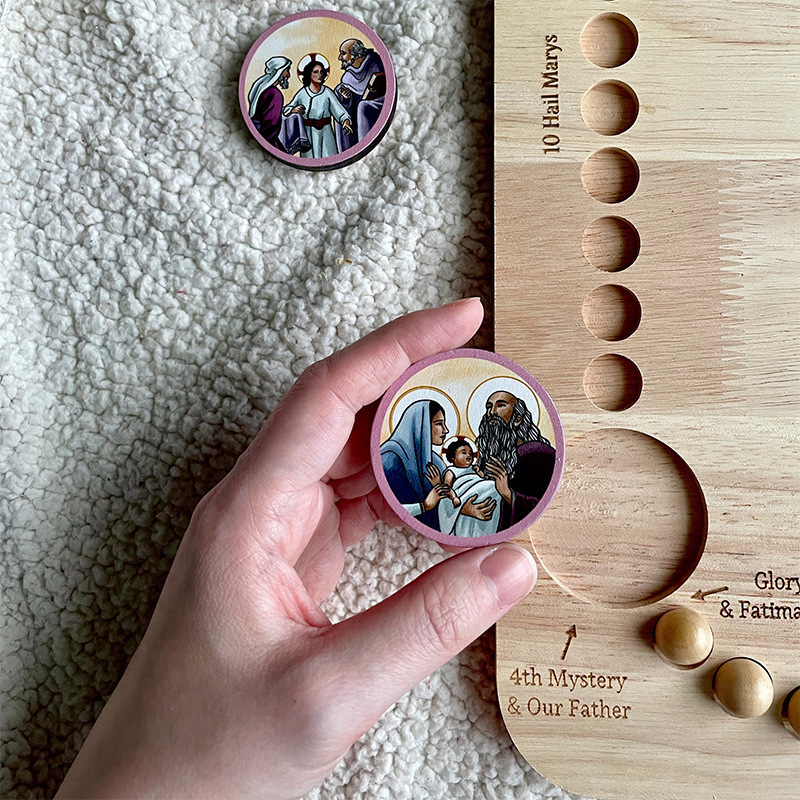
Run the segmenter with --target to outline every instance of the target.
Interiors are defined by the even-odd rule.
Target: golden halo
[[[389,434],[391,435],[405,410],[413,403],[422,400],[434,400],[441,405],[445,413],[445,423],[449,430],[458,431],[461,427],[461,419],[456,405],[452,398],[440,389],[428,386],[415,386],[397,397],[391,407],[389,417]]]
[[[330,74],[330,64],[326,57],[319,53],[308,53],[298,62],[297,69],[297,76],[302,82],[303,75],[303,71],[310,62],[316,60],[323,64],[329,76]]]

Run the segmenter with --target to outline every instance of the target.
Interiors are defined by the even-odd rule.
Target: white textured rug
[[[376,29],[396,59],[400,96],[393,128],[371,156],[349,168],[325,174],[300,173],[269,158],[246,132],[237,105],[237,77],[246,52],[265,27],[307,5],[221,0],[18,0],[13,7],[0,0],[0,45],[0,524],[2,532],[2,620],[0,624],[1,797],[45,796],[54,791],[139,640],[194,504],[225,473],[304,366],[403,312],[477,293],[491,299],[491,6],[490,2],[362,0],[341,7]],[[326,798],[565,798],[523,762],[506,735],[496,707],[492,637],[488,634],[393,707],[313,797]],[[387,596],[441,557],[436,546],[400,530],[381,527],[350,554],[344,579],[326,609],[334,619],[356,612]],[[477,344],[491,345],[488,325]]]

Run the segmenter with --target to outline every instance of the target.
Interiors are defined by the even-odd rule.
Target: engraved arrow
[[[567,642],[561,657],[561,661],[565,659],[573,638],[576,638],[577,634],[576,627],[577,626],[573,625],[567,630]]]
[[[706,597],[711,595],[729,590],[730,587],[724,586],[722,587],[704,592],[699,590],[692,595],[691,598],[692,599],[704,602]]]

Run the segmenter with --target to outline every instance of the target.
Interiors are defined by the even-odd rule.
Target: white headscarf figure
[[[291,60],[283,56],[273,56],[265,62],[265,74],[256,81],[251,88],[248,95],[249,109],[249,114],[251,118],[254,116],[260,96],[264,91],[277,83],[286,69],[291,66]]]

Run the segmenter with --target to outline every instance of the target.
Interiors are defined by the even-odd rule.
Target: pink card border
[[[387,130],[395,108],[397,94],[395,70],[388,50],[381,39],[366,24],[345,13],[323,10],[312,10],[291,15],[270,26],[256,41],[250,49],[246,57],[239,76],[239,105],[245,124],[252,135],[265,150],[282,162],[294,167],[309,170],[325,170],[348,165],[362,156],[374,147]],[[269,144],[256,129],[248,113],[245,85],[248,68],[261,44],[270,36],[282,27],[297,20],[311,17],[327,17],[341,20],[360,30],[364,35],[374,42],[377,51],[381,57],[387,80],[387,92],[383,108],[377,121],[367,135],[365,139],[343,153],[323,158],[303,159],[288,155]]]
[[[537,380],[523,368],[505,357],[488,351],[466,348],[460,348],[435,355],[417,362],[392,384],[381,400],[374,418],[371,433],[371,456],[372,466],[378,485],[391,508],[409,528],[439,543],[456,547],[469,548],[495,545],[512,539],[530,528],[544,512],[554,497],[563,477],[565,449],[564,434],[560,417],[550,396]],[[421,524],[403,508],[388,485],[383,469],[380,453],[380,438],[383,421],[390,404],[402,386],[414,375],[426,367],[441,361],[459,357],[478,358],[496,363],[515,373],[535,391],[550,416],[554,427],[556,457],[553,475],[547,490],[535,509],[523,520],[508,528],[490,536],[465,539],[435,531]]]

